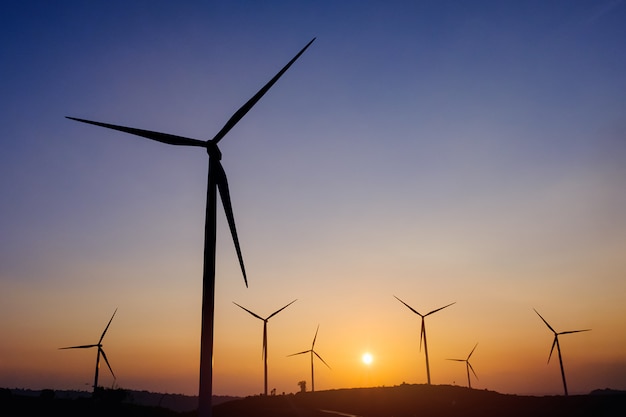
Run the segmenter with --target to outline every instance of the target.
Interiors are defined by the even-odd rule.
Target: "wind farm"
[[[294,300],[277,310],[265,318],[262,317],[242,306],[234,302],[233,303],[239,307],[253,316],[263,321],[263,331],[262,354],[262,358],[264,362],[264,395],[268,395],[268,375],[267,360],[268,356],[267,329],[267,324],[270,318],[276,315],[286,308],[298,300]]]
[[[155,393],[153,406],[166,405],[178,394],[198,403],[201,373],[211,363],[211,395],[300,404],[315,396],[398,391],[467,410],[461,398],[480,397],[485,390],[555,402],[597,401],[590,393],[626,391],[626,289],[624,257],[626,250],[626,146],[624,129],[626,2],[609,0],[570,2],[437,2],[320,1],[316,2],[79,2],[8,2],[0,13],[2,52],[0,129],[0,388],[56,391],[56,401],[72,390],[92,397],[97,348],[57,349],[97,344],[113,308],[120,307],[101,342],[115,379],[101,354],[98,386],[138,392]],[[205,274],[206,239],[209,171],[216,176],[212,359],[207,359],[203,298],[209,299]],[[315,40],[216,145],[222,157],[217,164],[210,141],[315,36]],[[68,117],[165,134],[180,146],[73,120]],[[310,330],[320,324],[315,350],[332,368],[332,372],[315,357],[315,392],[311,394],[310,353],[287,357],[311,347]],[[263,318],[295,299],[299,300],[268,320],[267,328],[267,394],[260,322],[234,302]],[[422,315],[447,304],[456,303],[424,318],[426,347],[419,316],[393,298],[393,294]],[[373,412],[356,407],[334,408],[323,408],[365,417]],[[556,337],[532,308],[556,331],[594,329]],[[474,343],[479,343],[469,360],[478,377],[464,363],[447,359],[466,359]],[[412,411],[428,415],[426,400]],[[233,218],[224,206],[226,188]],[[379,415],[402,415],[396,408]],[[229,223],[236,224],[236,242]]]
[[[96,348],[97,352],[95,370],[93,388],[93,395],[96,396],[98,391],[98,386],[100,363],[100,357],[102,356],[112,376],[115,378],[115,375],[113,371],[103,348],[102,342],[117,311],[117,307],[103,331],[97,343],[93,344],[82,345],[66,347],[58,348],[62,350],[69,349],[87,349]]]

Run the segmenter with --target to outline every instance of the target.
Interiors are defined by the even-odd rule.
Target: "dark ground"
[[[501,394],[491,391],[470,389],[456,386],[401,385],[393,387],[332,390],[265,397],[257,396],[230,401],[214,406],[213,417],[329,417],[353,415],[363,417],[475,417],[525,416],[574,417],[626,417],[626,391],[597,391],[589,395],[564,396],[522,396]],[[52,394],[40,397],[29,397],[14,395],[6,390],[0,393],[0,417],[90,416],[149,417],[196,417],[196,412],[179,413],[165,408],[144,406],[117,401],[113,399],[96,401],[84,398],[75,400],[54,398]]]
[[[455,417],[546,416],[555,417],[566,416],[571,417],[586,416],[601,417],[626,416],[626,392],[614,392],[610,395],[556,396],[543,397],[506,395],[484,390],[476,390],[454,386],[403,385],[394,387],[334,390],[275,397],[250,397],[237,401],[222,404],[214,408],[214,417],[274,416],[331,417],[338,415],[319,411],[326,410],[364,417],[411,417],[415,416],[436,417]]]

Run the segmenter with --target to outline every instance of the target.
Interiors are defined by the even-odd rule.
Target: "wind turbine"
[[[471,356],[476,348],[478,343],[477,343],[469,354],[466,359],[447,359],[453,361],[465,362],[466,364],[467,375],[468,381],[468,387],[471,388],[470,372],[470,368],[477,380],[478,378],[469,360]]]
[[[264,361],[264,393],[267,397],[268,389],[268,384],[267,361],[267,324],[268,320],[298,300],[293,300],[293,301],[271,314],[267,318],[263,318],[253,312],[238,304],[234,302],[233,303],[253,316],[263,321],[263,343],[262,354]]]
[[[548,359],[549,364],[555,345],[557,348],[561,373],[563,383],[564,391],[565,396],[568,396],[568,391],[564,371],[560,346],[558,337],[559,335],[582,332],[589,331],[592,329],[576,330],[560,332],[556,332],[540,314],[539,314],[535,308],[534,310],[536,313],[542,320],[546,325],[554,334],[554,338],[553,342]]]
[[[317,328],[311,347],[311,349],[289,355],[287,356],[293,356],[308,353],[310,352],[311,356],[311,391],[314,392],[314,355],[318,357],[318,359],[322,361],[329,369],[331,369],[330,367],[317,352],[314,351],[314,347],[319,328],[318,324]]]
[[[431,311],[423,315],[410,306],[406,303],[394,295],[395,298],[407,307],[413,312],[421,317],[421,322],[420,345],[420,350],[421,352],[422,340],[423,340],[425,355],[427,375],[427,380],[429,385],[431,384],[431,380],[430,373],[428,353],[426,333],[425,322],[425,317],[430,315],[456,303],[456,302],[447,305]]]
[[[104,351],[102,345],[102,341],[116,313],[117,307],[112,316],[96,344],[83,345],[59,348],[60,349],[76,349],[97,348],[97,355],[95,373],[93,389],[94,387],[94,394],[95,396],[98,385],[98,381],[100,364],[100,356],[102,355],[110,371],[115,379],[115,375],[112,369]]]
[[[198,413],[200,417],[211,416],[213,344],[214,313],[215,269],[216,230],[216,205],[218,188],[245,282],[247,288],[247,278],[235,226],[228,185],[226,175],[220,161],[222,155],[217,145],[220,141],[245,115],[304,52],[316,38],[314,38],[306,45],[266,84],[250,99],[240,108],[236,111],[217,134],[210,140],[200,140],[163,133],[115,125],[71,117],[67,118],[77,121],[128,133],[171,145],[196,147],[205,148],[209,156],[205,228],[202,312],[199,392],[199,404]]]

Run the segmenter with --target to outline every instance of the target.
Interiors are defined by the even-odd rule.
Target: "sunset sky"
[[[454,1],[143,1],[4,1],[0,7],[0,387],[91,390],[96,350],[57,350],[64,346],[96,343],[115,308],[119,309],[102,343],[121,388],[196,395],[198,388],[204,219],[208,159],[204,149],[175,147],[66,119],[71,116],[202,139],[212,139],[232,114],[315,36],[316,42],[220,143],[249,282],[245,288],[222,208],[218,209],[214,371],[213,394],[250,395],[263,392],[262,322],[234,305],[233,301],[263,317],[298,299],[268,322],[269,388],[286,393],[299,391],[298,380],[310,381],[309,355],[287,355],[309,349],[318,324],[316,350],[333,369],[316,360],[315,390],[427,382],[424,353],[419,351],[420,318],[395,299],[395,295],[423,314],[456,301],[426,319],[432,383],[466,385],[465,365],[445,358],[464,358],[478,342],[471,362],[478,376],[472,387],[519,394],[562,394],[558,357],[546,364],[553,336],[533,307],[558,331],[592,329],[560,338],[570,395],[601,388],[626,389],[626,0]],[[114,380],[104,367],[99,382],[110,387]],[[361,360],[367,351],[373,356],[370,365]]]

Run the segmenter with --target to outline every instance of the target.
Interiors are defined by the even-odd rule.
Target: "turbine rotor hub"
[[[221,160],[222,156],[221,152],[218,147],[216,143],[212,140],[208,141],[207,142],[207,152],[210,158],[216,158],[217,160]]]

